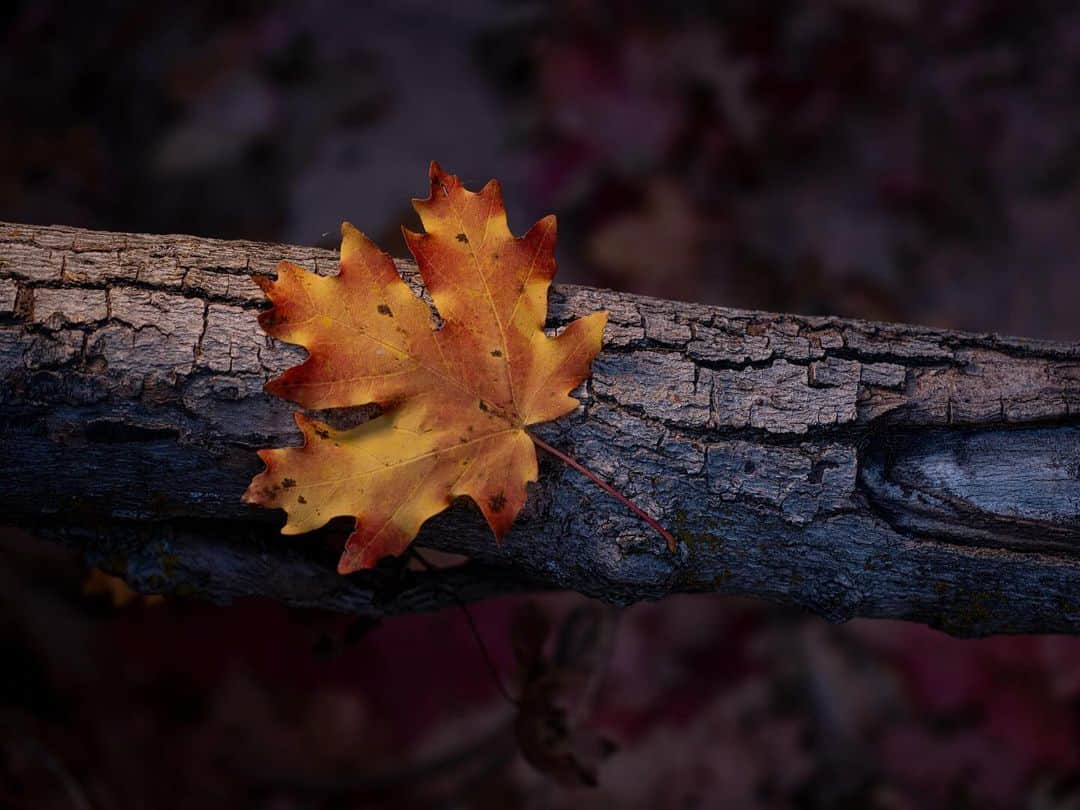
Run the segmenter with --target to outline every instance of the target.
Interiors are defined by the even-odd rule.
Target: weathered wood
[[[1080,346],[847,320],[728,310],[569,286],[551,293],[551,327],[601,307],[612,313],[604,347],[575,414],[537,430],[541,437],[575,455],[666,523],[682,541],[674,555],[645,526],[577,474],[541,457],[541,481],[502,548],[470,504],[461,504],[426,525],[420,543],[466,554],[475,562],[460,571],[426,577],[389,571],[343,579],[332,574],[334,554],[325,537],[279,537],[283,515],[243,505],[239,496],[260,464],[253,450],[297,441],[290,405],[262,394],[262,383],[302,358],[302,351],[264,338],[254,316],[263,299],[249,274],[270,274],[283,257],[323,273],[336,270],[336,254],[317,249],[171,236],[146,236],[0,224],[0,442],[5,474],[0,503],[7,520],[80,543],[92,558],[126,574],[144,589],[200,593],[218,600],[249,593],[364,613],[414,609],[529,586],[573,589],[621,604],[680,591],[718,591],[756,596],[814,610],[832,621],[865,615],[922,621],[958,634],[1080,631],[1080,394]],[[398,264],[415,285],[414,267]]]

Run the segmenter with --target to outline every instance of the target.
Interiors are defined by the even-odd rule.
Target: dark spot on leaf
[[[324,428],[316,427],[315,426],[314,431],[321,439],[325,439],[329,438],[329,431]]]
[[[281,484],[282,488],[287,489],[292,488],[296,486],[296,481],[291,478],[284,478]]]
[[[470,243],[466,234],[462,232],[456,235],[456,241],[467,244]]]
[[[300,495],[297,500],[299,504],[306,504],[307,502],[304,496]]]
[[[506,500],[504,494],[501,492],[488,499],[488,505],[492,512],[499,512],[506,506]]]
[[[489,408],[483,400],[479,400],[479,408],[481,411],[486,413],[489,412]]]
[[[378,312],[383,315],[391,317],[394,317],[392,311],[387,304],[379,304],[377,308]]]
[[[498,358],[503,356],[503,354],[500,350],[496,349],[491,351],[491,356]]]

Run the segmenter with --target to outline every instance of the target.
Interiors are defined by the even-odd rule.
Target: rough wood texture
[[[834,621],[860,616],[916,619],[958,634],[1080,631],[1080,349],[1079,346],[844,320],[728,310],[563,285],[551,294],[551,327],[602,307],[612,312],[604,346],[577,413],[537,432],[575,456],[658,516],[682,541],[677,552],[579,475],[542,456],[540,485],[501,549],[471,505],[461,504],[426,525],[420,543],[469,555],[474,562],[457,571],[426,575],[389,570],[342,579],[332,573],[335,550],[325,537],[281,537],[282,515],[241,504],[240,495],[260,464],[253,450],[297,441],[289,405],[262,394],[263,381],[302,359],[302,351],[266,340],[255,323],[262,296],[248,275],[269,274],[283,257],[321,272],[335,272],[336,254],[316,249],[170,236],[146,236],[0,224],[0,443],[5,474],[0,503],[7,520],[82,544],[92,558],[126,574],[143,589],[199,593],[218,600],[251,593],[365,613],[408,610],[525,587],[569,588],[622,604],[684,590],[747,594],[810,609]],[[402,272],[415,283],[413,266],[401,262]]]

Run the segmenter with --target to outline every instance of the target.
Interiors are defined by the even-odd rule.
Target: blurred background
[[[560,280],[730,306],[890,320],[1076,341],[1080,272],[1080,8],[1065,2],[862,0],[656,4],[466,0],[437,4],[412,1],[7,3],[0,12],[0,220],[336,246],[339,221],[347,218],[393,253],[406,255],[398,225],[415,223],[409,199],[427,194],[426,166],[433,157],[474,187],[499,177],[515,232],[549,212],[558,214]],[[613,639],[595,668],[592,725],[621,746],[600,768],[598,788],[564,788],[521,761],[508,730],[513,715],[461,610],[368,623],[254,601],[225,608],[177,600],[143,599],[84,569],[72,555],[10,531],[0,539],[0,806],[56,808],[632,807],[653,808],[1080,808],[1080,639],[1029,636],[960,641],[920,626],[858,621],[840,627],[764,604],[717,597],[676,598],[620,612],[589,608]],[[504,599],[473,610],[483,644],[506,683],[515,677],[513,620],[522,600]],[[568,594],[539,600],[556,626],[566,622],[585,600]]]

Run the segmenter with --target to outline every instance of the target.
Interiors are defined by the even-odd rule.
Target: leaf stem
[[[676,538],[655,519],[646,513],[630,499],[615,489],[577,461],[556,448],[545,442],[530,432],[529,435],[536,446],[549,453],[580,473],[619,501],[661,535],[666,541],[669,551],[674,551],[677,544]]]

